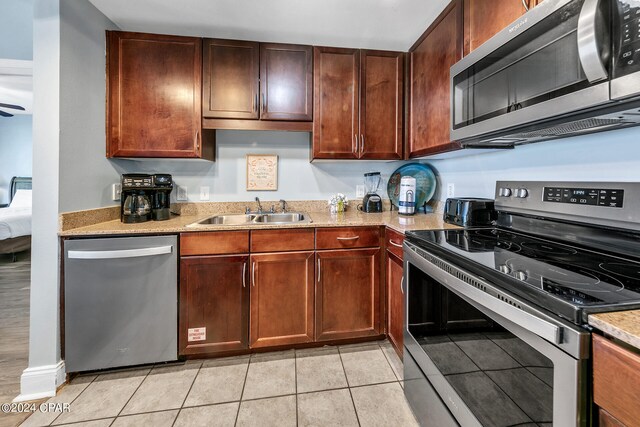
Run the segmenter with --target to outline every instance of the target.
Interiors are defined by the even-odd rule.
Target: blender
[[[382,212],[382,198],[376,193],[381,181],[381,176],[380,172],[364,173],[365,180],[364,181],[366,194],[363,199],[362,208],[363,212],[374,213]]]

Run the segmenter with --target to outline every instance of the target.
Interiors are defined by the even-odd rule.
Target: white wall
[[[109,183],[119,181],[119,175],[112,164],[105,158],[105,95],[106,91],[105,68],[105,30],[118,28],[88,1],[60,1],[61,20],[60,25],[60,187],[59,207],[60,212],[64,212],[112,205]]]
[[[496,180],[626,181],[640,181],[640,127],[630,128],[538,143],[517,147],[513,150],[499,151],[454,159],[436,160],[428,162],[437,170],[440,188],[435,197],[446,200],[446,187],[448,183],[454,183],[456,196],[486,197],[493,198]]]
[[[17,115],[11,118],[4,118],[0,119],[0,204],[5,204],[9,202],[9,191],[10,181],[13,176],[31,176],[32,172],[32,115]]]
[[[378,171],[382,173],[384,185],[379,194],[386,198],[386,183],[389,176],[403,162],[353,161],[309,162],[310,146],[310,134],[305,132],[229,131],[217,131],[216,154],[216,162],[197,160],[114,160],[120,172],[167,172],[172,174],[177,185],[187,186],[190,201],[199,201],[199,186],[210,186],[210,200],[215,201],[251,201],[257,196],[265,200],[314,200],[325,199],[338,192],[344,193],[351,199],[355,198],[355,186],[363,183],[365,172]],[[268,154],[275,154],[279,155],[278,174],[278,191],[246,191],[246,164],[245,157],[247,153]],[[176,190],[171,194],[175,199]]]
[[[7,59],[30,60],[33,58],[33,0],[2,0],[0,7],[0,58]]]

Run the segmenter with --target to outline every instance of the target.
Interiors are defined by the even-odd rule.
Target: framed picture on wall
[[[246,191],[273,191],[277,190],[278,172],[278,156],[271,154],[246,154]]]

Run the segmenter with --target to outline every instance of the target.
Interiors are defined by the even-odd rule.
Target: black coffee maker
[[[145,174],[123,174],[121,182],[121,222],[126,223],[139,223],[151,220],[166,220],[170,218],[170,194],[173,188],[172,179],[171,175],[167,174],[157,174],[153,175]]]

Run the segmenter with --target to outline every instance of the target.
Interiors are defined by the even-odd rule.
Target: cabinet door
[[[316,253],[317,260],[316,317],[316,341],[372,336],[378,335],[380,330],[379,290],[380,280],[380,249],[376,248],[366,249],[320,251]]]
[[[224,351],[248,349],[249,296],[248,275],[248,256],[207,256],[205,257],[186,257],[181,259],[180,282],[179,354],[186,355],[207,354]]]
[[[300,343],[312,342],[314,334],[313,316],[314,302],[314,276],[313,252],[290,252],[253,255],[251,257],[251,298],[250,347],[255,348]]]
[[[359,152],[362,159],[402,159],[403,151],[403,141],[402,137],[403,121],[402,117],[403,107],[403,66],[404,54],[400,52],[376,51],[362,50],[361,55],[361,84]]]
[[[321,47],[314,47],[314,82],[313,159],[354,159],[358,157],[359,119],[359,76],[360,70],[359,51],[355,49],[345,49]]]
[[[524,4],[522,0],[507,0],[497,1],[475,0],[464,0],[464,54],[467,55],[494,35],[506,27],[527,11],[525,6],[529,7],[527,2],[534,3],[535,0],[528,0]]]
[[[403,348],[403,334],[404,312],[404,296],[402,288],[403,268],[402,259],[397,257],[393,252],[387,250],[386,259],[387,288],[388,310],[387,315],[388,323],[387,328],[390,341],[400,358],[402,358]]]
[[[259,51],[259,43],[229,40],[205,39],[203,54],[203,104],[202,113],[203,117],[215,118],[258,119]]]
[[[454,0],[427,31],[423,37],[410,51],[410,96],[409,129],[409,157],[416,157],[459,149],[459,144],[450,142],[450,67],[462,57],[462,7],[461,0]]]
[[[265,120],[289,120],[310,121],[314,118],[312,114],[313,104],[313,70],[312,66],[313,58],[313,51],[311,46],[261,43],[260,48],[260,88],[261,92],[260,107],[260,119]]]
[[[201,157],[201,125],[200,112],[201,106],[201,66],[202,58],[201,39],[197,38],[122,32],[108,32],[107,139],[107,157]]]

